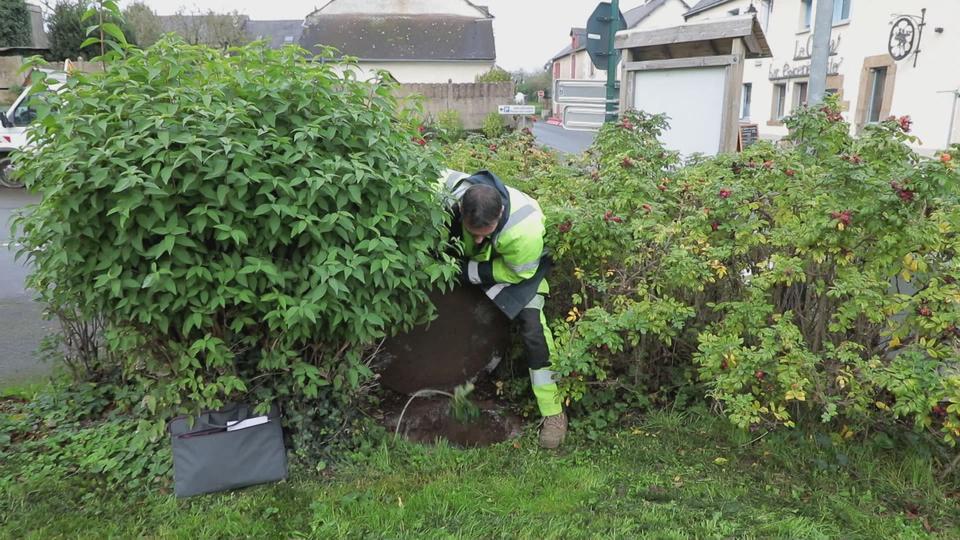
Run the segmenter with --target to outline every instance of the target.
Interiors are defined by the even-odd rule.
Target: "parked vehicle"
[[[36,112],[32,105],[37,96],[32,92],[32,88],[28,86],[21,93],[6,112],[0,112],[0,185],[7,187],[23,187],[19,183],[12,179],[12,164],[10,159],[12,152],[25,148],[28,144],[26,132],[28,127],[36,118]],[[53,81],[49,88],[54,91],[59,90],[66,83],[66,73],[43,70]]]

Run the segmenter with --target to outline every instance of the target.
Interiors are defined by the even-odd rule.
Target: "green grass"
[[[532,430],[522,439],[485,449],[464,451],[445,446],[423,447],[387,441],[362,463],[342,467],[324,479],[294,471],[287,483],[183,500],[155,492],[91,491],[67,478],[56,484],[33,485],[27,480],[0,496],[0,537],[18,538],[321,538],[791,538],[960,538],[957,486],[940,484],[923,449],[872,443],[868,440],[848,443],[799,433],[769,434],[755,441],[702,410],[689,414],[656,413],[644,418],[636,428],[610,432],[593,443],[572,432],[563,451],[549,452],[537,449]]]

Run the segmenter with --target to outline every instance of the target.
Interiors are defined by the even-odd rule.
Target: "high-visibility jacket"
[[[458,202],[471,185],[484,184],[496,188],[503,200],[504,212],[494,233],[478,246],[473,237],[459,222],[459,211],[454,205],[455,227],[462,238],[464,254],[469,260],[466,271],[470,282],[483,288],[487,295],[511,320],[539,293],[547,293],[548,286],[544,278],[550,264],[544,248],[545,218],[538,203],[532,198],[518,190],[506,186],[492,173],[483,170],[471,176],[458,171],[446,170],[444,184],[451,197],[451,203]]]

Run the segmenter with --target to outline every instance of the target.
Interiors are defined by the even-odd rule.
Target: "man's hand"
[[[460,264],[459,281],[461,285],[471,285],[468,268],[470,261],[469,259],[461,259]]]

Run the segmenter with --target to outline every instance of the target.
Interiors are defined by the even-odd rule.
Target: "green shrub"
[[[411,114],[398,109],[390,83],[372,84],[342,77],[328,64],[310,61],[298,50],[273,51],[260,44],[231,50],[230,55],[168,37],[145,51],[131,49],[109,62],[105,74],[80,74],[39,110],[34,151],[16,157],[22,180],[44,198],[18,219],[23,247],[35,269],[28,281],[49,304],[78,306],[81,315],[106,317],[108,344],[142,388],[140,433],[155,439],[163,435],[163,419],[181,410],[195,411],[240,398],[265,406],[278,399],[299,435],[300,450],[313,451],[354,429],[348,404],[371,376],[365,346],[432,316],[426,290],[450,283],[458,267],[447,255],[447,217],[433,183],[441,172],[436,153],[419,145]]]
[[[565,164],[549,159],[530,159],[538,151],[530,144],[505,138],[492,148],[466,143],[454,146],[447,159],[467,168],[481,164],[537,197],[548,219],[548,241],[557,263],[551,279],[557,351],[555,362],[568,398],[591,411],[710,396],[733,422],[744,427],[791,426],[806,418],[829,422],[847,437],[867,424],[906,422],[953,442],[960,434],[960,369],[956,350],[960,342],[960,269],[953,260],[960,247],[958,147],[933,159],[918,157],[910,148],[909,119],[889,120],[867,128],[859,138],[852,138],[834,100],[821,109],[803,111],[787,121],[793,135],[780,148],[762,142],[739,154],[695,159],[685,166],[656,140],[666,124],[663,118],[630,111],[617,123],[604,125],[593,148],[581,159]]]
[[[497,112],[491,112],[485,117],[482,130],[485,136],[489,139],[495,139],[501,136],[505,132],[505,127],[501,115]]]
[[[509,82],[513,79],[510,73],[503,69],[495,66],[488,71],[475,77],[475,82],[480,83],[492,83]]]
[[[439,113],[436,123],[436,136],[441,142],[448,143],[454,142],[462,139],[465,133],[463,123],[459,111],[455,110],[446,110]]]
[[[935,427],[951,442],[960,432],[956,352],[960,269],[951,261],[957,249],[957,175],[951,159],[920,159],[904,144],[912,138],[896,120],[869,127],[860,139],[852,139],[833,102],[821,110],[803,111],[788,121],[792,144],[782,150],[760,143],[740,155],[721,155],[674,171],[675,158],[654,140],[663,123],[640,114],[628,114],[619,125],[605,125],[597,141],[597,173],[572,184],[552,199],[556,253],[576,264],[569,324],[558,330],[560,368],[575,399],[585,392],[585,381],[609,379],[640,381],[657,397],[696,375],[736,425],[791,425],[806,413],[824,421],[890,418],[911,420],[920,428]],[[903,295],[890,285],[897,276],[918,293]]]

